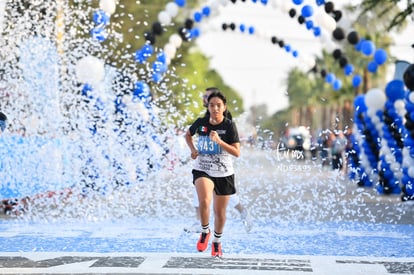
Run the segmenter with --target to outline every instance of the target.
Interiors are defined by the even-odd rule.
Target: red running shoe
[[[214,257],[222,257],[222,250],[221,243],[212,242],[212,251],[211,255]]]
[[[199,252],[203,252],[207,249],[208,245],[208,242],[211,234],[210,229],[208,233],[201,233],[200,237],[197,243],[197,249]]]

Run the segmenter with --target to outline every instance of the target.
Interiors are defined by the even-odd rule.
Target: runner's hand
[[[196,159],[198,155],[198,151],[196,150],[195,150],[191,152],[191,157],[192,159]]]

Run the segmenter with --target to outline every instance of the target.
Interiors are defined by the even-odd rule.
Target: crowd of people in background
[[[345,132],[340,130],[331,131],[329,130],[322,131],[318,136],[316,141],[312,147],[316,152],[312,154],[312,155],[315,160],[318,159],[318,151],[320,157],[322,166],[331,166],[333,170],[337,170],[345,173],[347,164],[346,158],[347,154],[352,148],[352,144],[350,141],[351,130],[347,129]]]
[[[287,130],[285,134],[278,145],[275,149],[281,151],[285,151],[285,156],[297,155],[299,154],[293,154],[293,151],[301,151],[302,159],[310,159],[313,161],[320,161],[322,167],[330,167],[334,170],[337,170],[345,175],[347,168],[347,161],[348,155],[352,154],[352,143],[350,139],[353,131],[349,128],[343,131],[341,130],[331,130],[329,129],[318,131],[312,134],[310,132],[306,127],[295,127]]]

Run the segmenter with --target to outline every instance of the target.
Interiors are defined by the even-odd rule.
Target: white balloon
[[[411,102],[409,103],[414,103],[414,93],[412,92],[410,92],[408,98],[408,100]]]
[[[213,12],[211,11],[215,11],[219,8],[220,2],[219,4],[218,0],[212,0],[206,5],[210,7],[210,11]]]
[[[322,44],[326,44],[330,42],[330,38],[328,34],[326,32],[322,32],[320,36],[319,37]]]
[[[83,83],[87,83],[93,86],[95,86],[99,84],[104,78],[105,74],[104,63],[103,61],[93,56],[87,56],[81,59],[80,59],[76,65],[76,75],[79,82]]]
[[[325,29],[329,32],[331,32],[336,29],[336,22],[334,18],[328,14],[322,11],[318,11],[315,15],[315,21],[317,24],[318,25]]]
[[[324,19],[323,21],[324,17],[323,12],[318,9],[315,13],[314,18],[315,22],[317,25],[322,27],[323,25]]]
[[[254,34],[258,37],[261,38],[265,38],[266,36],[266,35],[265,31],[261,29],[257,29]]]
[[[158,15],[158,19],[161,25],[169,25],[171,22],[171,15],[166,11],[161,11]]]
[[[396,178],[400,180],[402,179],[403,174],[401,170],[398,170],[394,172],[395,179]]]
[[[100,8],[101,9],[110,15],[111,15],[115,12],[116,8],[116,4],[115,0],[100,0],[99,6]]]
[[[177,48],[179,48],[182,44],[182,39],[179,34],[174,34],[170,36],[169,41],[172,44]]]
[[[412,178],[414,178],[414,167],[409,167],[408,170],[407,174]]]
[[[390,153],[391,154],[386,154],[385,157],[386,163],[390,163],[389,164],[394,162],[395,160],[394,156]]]
[[[293,9],[293,7],[292,3],[291,5],[289,1],[284,1],[282,5],[281,6],[282,10],[286,12],[288,12],[292,7]]]
[[[178,5],[177,4],[173,2],[169,2],[166,6],[166,9],[165,9],[169,14],[172,17],[176,17],[178,13],[179,9]]]
[[[373,88],[368,91],[364,98],[366,106],[369,108],[371,108],[376,111],[377,110],[383,109],[384,105],[386,101],[386,96],[384,92],[380,89],[376,88]]]
[[[174,45],[171,43],[167,43],[164,47],[164,51],[168,58],[173,59],[176,53],[176,49],[175,45]]]
[[[227,0],[220,0],[220,4],[223,6],[228,6],[226,5],[230,2]]]
[[[220,8],[220,3],[218,1],[215,0],[210,3],[212,4],[207,6],[210,6],[210,16],[207,18],[217,17],[220,13],[219,6]]]
[[[315,59],[313,57],[307,56],[305,57],[304,58],[305,64],[308,66],[309,70],[315,67],[316,63]]]
[[[403,160],[407,160],[410,156],[409,149],[407,147],[403,147],[402,151],[403,159]]]
[[[279,0],[273,0],[271,1],[271,5],[274,9],[278,9],[280,7],[280,3]]]
[[[398,111],[402,109],[405,109],[405,104],[404,100],[400,99],[399,99],[395,101],[394,104],[395,109]]]
[[[376,125],[380,123],[380,118],[379,120],[378,116],[376,116],[375,110],[371,109],[373,110],[368,110],[367,112],[368,114],[371,118],[372,123],[374,123]]]
[[[394,163],[393,161],[390,165],[391,170],[394,172],[396,172],[400,170],[400,165],[399,163],[394,161]]]
[[[169,65],[171,64],[171,58],[167,56],[166,59],[166,64]]]

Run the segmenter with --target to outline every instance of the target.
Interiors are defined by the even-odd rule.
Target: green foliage
[[[414,3],[411,1],[406,1],[407,3],[406,7],[402,10],[398,10],[398,4],[402,0],[363,0],[361,4],[362,10],[359,17],[368,15],[373,13],[377,15],[381,22],[386,23],[386,31],[389,31],[393,29],[400,29],[406,25],[408,17],[413,14],[414,10]]]
[[[268,129],[274,132],[274,136],[277,137],[282,137],[289,125],[287,122],[290,121],[290,109],[286,109],[277,112],[267,119],[263,120],[263,122],[259,124],[262,129]]]

